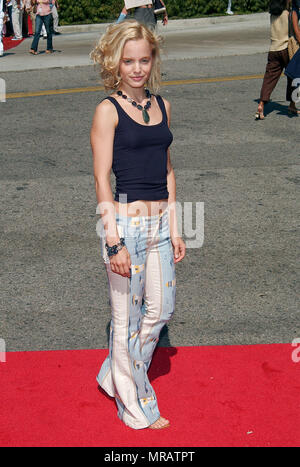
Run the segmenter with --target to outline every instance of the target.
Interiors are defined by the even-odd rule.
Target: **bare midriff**
[[[153,216],[161,214],[165,211],[168,206],[168,199],[164,199],[156,201],[139,200],[129,203],[119,203],[118,201],[114,201],[115,208],[116,212],[121,215],[129,217],[148,216]]]

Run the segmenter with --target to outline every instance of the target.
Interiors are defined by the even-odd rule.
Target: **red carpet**
[[[268,345],[160,348],[156,351],[150,371],[150,378],[157,394],[161,413],[170,419],[171,427],[162,431],[142,430],[136,431],[126,427],[118,420],[114,402],[97,389],[95,378],[101,363],[107,354],[107,350],[83,350],[71,351],[15,352],[6,354],[6,363],[0,363],[1,397],[0,447],[53,446],[108,446],[145,447],[258,446],[277,446],[294,447],[300,445],[299,427],[300,415],[299,390],[300,363],[294,363],[291,358],[294,348],[287,344]]]
[[[25,39],[22,39],[18,41],[12,41],[12,37],[3,37],[3,43],[4,51],[6,51],[15,47],[19,45]],[[33,31],[32,30],[32,25],[30,17],[28,17],[28,34],[32,35]],[[31,39],[32,41],[32,36]]]
[[[23,39],[16,41],[12,41],[12,38],[10,37],[3,37],[3,45],[4,51],[6,51],[15,47],[19,45],[24,39]]]

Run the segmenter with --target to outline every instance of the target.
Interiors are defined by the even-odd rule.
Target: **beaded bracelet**
[[[106,242],[105,246],[107,251],[108,256],[110,257],[116,255],[125,245],[125,240],[124,238],[120,238],[120,242],[117,244],[110,247]]]

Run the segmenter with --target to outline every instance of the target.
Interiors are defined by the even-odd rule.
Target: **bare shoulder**
[[[115,106],[110,100],[106,99],[103,100],[103,101],[98,104],[95,110],[94,118],[94,122],[97,124],[105,124],[109,125],[113,124],[115,127],[118,122],[118,114]]]

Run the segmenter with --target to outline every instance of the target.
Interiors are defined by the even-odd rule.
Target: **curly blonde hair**
[[[160,87],[161,79],[160,64],[161,66],[160,51],[162,41],[161,37],[157,35],[142,24],[134,20],[126,20],[118,24],[114,24],[109,26],[106,31],[90,54],[90,56],[94,63],[100,65],[100,73],[106,90],[112,89],[115,90],[119,87],[121,80],[119,73],[120,62],[126,42],[130,40],[138,40],[143,39],[147,40],[152,50],[153,64],[147,85],[152,92],[156,93]]]

